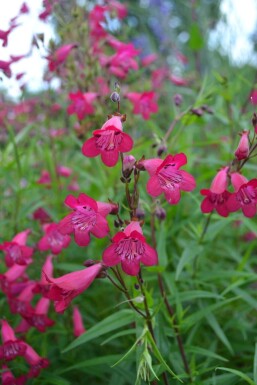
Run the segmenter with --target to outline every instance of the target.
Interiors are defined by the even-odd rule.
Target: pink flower
[[[141,63],[143,67],[147,67],[158,59],[158,55],[154,53],[150,54],[146,56],[142,59]]]
[[[72,300],[88,288],[101,271],[103,267],[101,263],[98,263],[87,268],[67,274],[58,278],[54,278],[48,277],[45,273],[46,283],[49,287],[48,298],[54,301],[55,308],[56,312],[62,313],[69,305]]]
[[[250,99],[252,104],[255,105],[257,105],[257,90],[253,90],[250,95]]]
[[[26,344],[22,341],[18,340],[15,335],[14,331],[11,327],[6,320],[2,320],[2,325],[1,332],[3,345],[1,346],[0,347],[0,358],[1,360],[10,361],[17,357],[18,356],[24,356],[26,349]]]
[[[219,171],[213,180],[210,189],[203,189],[199,192],[203,195],[207,197],[201,202],[201,209],[203,213],[210,213],[215,209],[218,213],[220,215],[224,217],[228,216],[230,211],[227,206],[227,202],[231,194],[227,190],[228,183],[227,176],[228,166]]]
[[[24,2],[21,7],[20,9],[20,13],[27,14],[25,13],[29,13],[29,9],[26,3]]]
[[[14,377],[14,376],[10,370],[7,366],[8,365],[3,364],[2,367],[2,371],[1,375],[2,379],[2,385],[25,385],[27,378],[26,380],[26,376],[21,376],[17,378]]]
[[[235,152],[235,156],[236,156],[238,160],[242,160],[247,158],[249,155],[249,131],[244,131],[240,134],[241,136],[241,138],[238,146]]]
[[[67,109],[67,113],[70,115],[75,114],[77,115],[78,119],[82,120],[86,117],[85,116],[93,114],[95,110],[93,104],[92,106],[93,101],[97,98],[98,94],[96,93],[91,92],[83,93],[80,91],[75,92],[77,93],[71,93],[70,92],[69,97],[72,102],[71,105],[69,105]]]
[[[108,221],[107,223],[106,216],[110,213],[117,213],[117,208],[115,205],[96,201],[85,194],[81,193],[77,199],[72,195],[68,195],[65,200],[65,204],[69,207],[73,209],[73,211],[60,221],[58,228],[62,234],[69,234],[74,233],[75,242],[80,246],[87,246],[90,241],[90,232],[97,238],[103,238],[108,234],[109,230]]]
[[[170,77],[170,80],[174,85],[179,86],[187,86],[188,84],[188,80],[185,79],[180,77],[173,74],[170,74],[169,79]]]
[[[160,159],[151,159],[141,162],[150,175],[150,178],[147,184],[147,191],[151,196],[156,197],[164,193],[165,197],[169,204],[177,204],[180,199],[180,190],[185,191],[192,191],[196,186],[194,177],[190,174],[183,170],[178,169],[187,163],[187,159],[185,153],[181,153],[174,156],[168,155],[164,160]]]
[[[151,77],[152,85],[154,89],[157,89],[161,87],[165,79],[169,74],[168,69],[164,67],[160,68],[159,68],[153,71],[152,72]]]
[[[45,368],[49,365],[49,361],[45,358],[39,356],[36,352],[29,344],[24,344],[26,345],[26,349],[24,357],[27,362],[30,366],[30,370],[28,374],[28,377],[31,378],[37,377],[40,373],[41,369]]]
[[[83,321],[82,316],[77,306],[74,306],[73,311],[73,317],[72,315],[73,323],[73,332],[75,337],[77,337],[84,333],[86,330],[83,324]]]
[[[47,57],[49,70],[53,72],[54,71],[63,63],[64,63],[71,52],[76,46],[78,45],[73,43],[71,44],[64,45],[60,47],[52,54]]]
[[[43,170],[42,169],[40,178],[36,181],[38,184],[42,184],[46,185],[47,188],[51,187],[51,178],[50,174],[47,170]]]
[[[107,7],[98,5],[96,5],[90,13],[89,16],[89,23],[90,33],[91,37],[92,37],[98,40],[105,37],[107,34],[102,24],[105,22],[105,14],[107,10]]]
[[[55,223],[49,223],[51,224],[47,224],[43,225],[43,229],[45,233],[45,234],[40,240],[38,244],[38,249],[41,251],[51,250],[52,254],[57,254],[61,253],[62,249],[68,247],[70,243],[71,239],[69,235],[64,235],[58,230],[59,226],[59,224]]]
[[[129,275],[135,276],[139,273],[140,269],[140,262],[147,266],[152,266],[158,264],[158,256],[156,250],[146,243],[145,239],[143,235],[142,230],[138,222],[133,221],[124,230],[123,232],[118,232],[112,240],[112,244],[104,251],[103,256],[103,261],[105,265],[110,266],[114,266],[121,262],[121,266],[124,272]]]
[[[138,64],[134,57],[138,55],[140,51],[136,49],[132,43],[126,44],[122,43],[118,41],[118,45],[117,52],[109,58],[104,58],[102,64],[107,66],[110,73],[120,78],[125,78],[130,70],[138,70]],[[112,40],[109,39],[109,43],[114,41]],[[117,44],[117,39],[115,41]],[[101,63],[101,57],[100,60]]]
[[[156,102],[155,103],[156,96],[154,92],[152,91],[147,91],[149,92],[137,93],[134,92],[126,94],[126,97],[131,101],[134,106],[133,113],[136,114],[141,114],[144,119],[147,120],[150,118],[150,114],[153,113],[157,113],[158,111],[158,106]]]
[[[121,118],[117,116],[114,116],[105,123],[102,128],[93,132],[93,137],[89,139],[83,144],[82,151],[83,155],[90,157],[95,157],[100,154],[103,162],[106,166],[111,167],[115,166],[118,161],[120,152],[127,152],[131,150],[133,146],[133,140],[128,134],[124,133],[122,127]]]
[[[9,78],[12,76],[11,68],[10,67],[12,63],[12,61],[7,61],[9,62],[1,60],[0,61],[0,70],[2,70],[5,75]]]
[[[40,207],[34,211],[33,214],[33,219],[36,220],[40,221],[41,224],[52,221],[51,220],[51,218],[44,208]]]
[[[30,303],[33,298],[35,294],[33,290],[35,289],[36,283],[32,281],[29,281],[27,285],[16,298],[10,298],[9,301],[10,308],[12,313],[16,314],[17,313],[21,315],[22,316],[26,316],[29,312],[33,311],[33,309]]]
[[[30,326],[34,326],[39,332],[45,332],[47,327],[49,327],[53,326],[55,322],[47,317],[48,309],[49,311],[50,300],[47,298],[42,297],[38,302],[35,308],[35,311],[34,309],[30,310],[27,314],[22,314],[23,317],[29,325],[28,330]]]
[[[256,215],[257,193],[257,179],[253,179],[249,181],[242,175],[236,172],[231,174],[231,182],[235,190],[235,193],[231,194],[227,202],[227,206],[230,212],[238,211],[241,207],[244,215],[245,216],[250,218]]]
[[[13,238],[11,242],[5,242],[2,244],[0,244],[0,250],[3,250],[5,253],[5,261],[7,266],[10,267],[14,265],[14,264],[23,265],[27,265],[33,262],[32,261],[33,248],[26,246],[27,236],[31,231],[32,230],[28,229],[24,231],[19,233]]]
[[[120,20],[124,19],[127,15],[127,7],[123,4],[118,1],[114,0],[109,0],[108,3],[108,7],[110,7],[110,9],[114,9],[116,11],[117,15]]]
[[[56,171],[58,175],[68,178],[72,173],[72,169],[61,165],[57,166],[57,167]]]

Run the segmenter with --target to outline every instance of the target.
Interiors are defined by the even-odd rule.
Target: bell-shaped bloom
[[[13,266],[9,268],[10,269],[3,274],[0,274],[0,285],[2,290],[5,294],[10,295],[11,290],[12,292],[12,287],[15,281],[23,276],[27,268],[27,265],[22,265],[14,264]]]
[[[47,367],[49,365],[49,361],[45,358],[39,356],[37,352],[28,344],[24,344],[26,345],[26,349],[24,357],[27,362],[30,366],[30,370],[28,374],[28,378],[32,378],[37,377],[42,369]]]
[[[28,312],[25,316],[24,314],[23,317],[27,322],[30,326],[34,326],[39,332],[45,332],[47,327],[49,327],[53,326],[55,322],[49,318],[47,316],[50,304],[50,300],[47,298],[42,297],[38,302],[33,310]]]
[[[38,281],[36,286],[33,291],[35,292],[33,293],[40,293],[45,297],[47,297],[47,292],[48,294],[49,289],[46,285],[47,282],[45,277],[53,277],[53,271],[54,269],[52,259],[53,261],[54,256],[52,255],[48,255],[42,268],[42,272],[40,281]]]
[[[43,225],[43,229],[45,233],[45,234],[40,240],[38,243],[38,249],[41,251],[51,250],[52,253],[57,255],[57,254],[61,253],[62,249],[68,247],[72,238],[68,235],[65,235],[61,233],[58,229],[60,224],[56,223],[49,223],[51,224],[47,224]]]
[[[73,333],[75,337],[77,337],[84,333],[86,330],[84,326],[82,317],[81,313],[76,305],[75,307],[74,305],[73,309],[73,313],[72,317],[73,323]]]
[[[235,155],[238,160],[242,160],[247,158],[249,155],[249,131],[244,131],[241,133],[241,137],[239,143],[239,144],[235,152]]]
[[[125,94],[127,95],[125,96],[130,100],[134,107],[133,112],[135,114],[141,114],[144,119],[147,120],[149,119],[151,114],[153,113],[157,113],[158,111],[158,106],[155,100],[156,100],[156,96],[154,92],[152,91],[148,91],[146,92],[138,93],[134,92]]]
[[[45,209],[41,207],[40,207],[34,211],[33,214],[33,219],[36,220],[37,220],[42,224],[49,222],[51,222],[51,218]]]
[[[118,77],[119,78],[124,79],[127,75],[130,70],[138,70],[139,67],[137,61],[133,58],[138,55],[140,51],[136,49],[132,43],[128,43],[130,44],[122,44],[117,48],[117,52],[106,60],[105,65],[107,66],[109,73]],[[100,61],[101,63],[101,58]]]
[[[181,153],[174,156],[168,155],[164,160],[160,159],[151,159],[142,161],[141,163],[148,172],[150,174],[150,178],[147,184],[147,191],[151,196],[156,197],[164,193],[165,197],[169,204],[177,204],[181,197],[180,191],[192,191],[196,186],[195,180],[193,176],[180,168],[187,163],[187,159],[185,154]]]
[[[87,246],[90,241],[90,232],[97,238],[103,238],[108,234],[109,228],[106,216],[111,213],[117,213],[118,207],[115,205],[110,203],[98,202],[91,198],[85,194],[81,193],[77,198],[72,195],[68,195],[65,200],[65,204],[73,210],[73,212],[69,214],[59,222],[58,229],[62,234],[69,234],[74,233],[75,242],[80,246]]]
[[[0,244],[0,250],[3,250],[5,254],[5,261],[7,266],[10,267],[14,265],[14,264],[23,265],[27,265],[33,262],[31,257],[33,253],[33,248],[26,246],[26,245],[28,234],[32,231],[29,229],[26,230],[19,233],[13,238],[11,242],[5,242],[2,244]]]
[[[79,120],[83,120],[87,115],[91,115],[94,114],[95,110],[94,106],[92,104],[99,94],[91,92],[82,93],[81,91],[77,91],[76,93],[70,93],[69,96],[71,103],[67,108],[67,112],[69,115],[76,114]]]
[[[8,367],[4,364],[3,366],[2,364],[1,380],[2,378],[2,385],[25,385],[26,381],[27,381],[26,376],[22,376],[15,378],[15,377]]]
[[[49,62],[48,65],[50,71],[55,71],[59,66],[60,65],[65,62],[71,51],[78,45],[73,43],[71,44],[64,45],[58,48],[53,54],[48,56],[47,58]]]
[[[117,164],[119,157],[119,153],[127,152],[131,150],[133,146],[133,140],[128,134],[124,133],[122,127],[121,118],[117,116],[114,116],[105,123],[102,128],[93,132],[93,137],[89,139],[83,144],[82,151],[83,155],[87,157],[95,157],[101,154],[101,158],[104,164],[109,167],[113,167]]]
[[[16,298],[9,298],[9,302],[10,308],[12,313],[17,313],[21,315],[21,316],[25,316],[29,313],[34,311],[30,303],[33,298],[35,294],[34,291],[35,286],[36,288],[36,283],[33,281],[29,281],[26,286]]]
[[[228,183],[228,178],[227,174],[228,170],[228,166],[220,170],[216,175],[212,182],[210,189],[203,189],[199,192],[205,197],[201,204],[201,211],[204,213],[209,213],[216,209],[218,214],[224,217],[228,216],[230,211],[227,206],[227,203],[231,193],[227,191]]]
[[[135,276],[139,273],[140,269],[140,262],[147,266],[152,266],[158,264],[158,256],[157,251],[147,244],[142,232],[141,225],[137,222],[133,221],[125,228],[123,232],[118,232],[112,240],[112,244],[104,251],[103,256],[103,263],[108,266],[113,266],[121,263],[121,266],[124,272],[129,275]]]
[[[101,271],[103,267],[101,263],[97,263],[87,268],[67,274],[58,278],[53,278],[49,277],[45,274],[46,284],[49,288],[48,295],[47,293],[48,298],[54,301],[55,308],[56,312],[61,313],[67,308],[72,300],[88,288]]]
[[[14,331],[6,320],[2,320],[1,323],[2,323],[1,332],[2,339],[3,345],[0,346],[0,358],[1,360],[10,361],[17,357],[18,356],[24,356],[26,349],[26,344],[22,341],[18,340],[15,335]]]
[[[227,206],[230,212],[235,212],[241,208],[244,215],[245,216],[250,218],[256,215],[257,195],[257,179],[253,179],[249,181],[242,175],[236,172],[231,174],[231,182],[235,190],[235,193],[231,194],[227,202]]]

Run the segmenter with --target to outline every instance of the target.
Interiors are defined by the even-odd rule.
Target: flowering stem
[[[192,106],[189,106],[186,110],[182,112],[177,116],[174,119],[170,125],[170,126],[165,135],[163,138],[163,141],[164,143],[167,142],[168,139],[175,126],[184,115],[185,115],[191,110]]]

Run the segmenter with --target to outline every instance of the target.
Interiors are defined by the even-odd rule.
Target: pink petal
[[[98,238],[102,238],[106,236],[108,234],[109,230],[108,221],[107,223],[106,219],[99,214],[97,214],[96,219],[96,223],[95,225],[90,231],[94,236]]]
[[[209,213],[213,211],[214,207],[214,206],[210,201],[208,196],[202,201],[201,206],[201,211],[204,213]]]
[[[102,202],[97,201],[98,213],[99,213],[104,217],[105,217],[110,213],[117,212],[118,208],[118,206],[110,203]]]
[[[180,189],[183,191],[191,191],[196,188],[196,183],[194,177],[190,174],[183,170],[180,170],[180,173],[183,179],[181,183],[180,184]]]
[[[127,274],[132,276],[136,276],[139,273],[140,269],[140,262],[135,260],[133,261],[132,261],[128,259],[124,259],[126,260],[122,260],[121,263],[122,270]]]
[[[119,262],[120,264],[120,259],[119,255],[115,252],[117,246],[116,244],[112,244],[104,250],[102,258],[103,259],[103,263],[108,266],[113,266],[118,264]]]
[[[84,142],[84,143],[82,147],[82,152],[84,156],[91,157],[95,157],[100,154],[100,150],[96,147],[95,142],[95,137],[93,137]]]
[[[88,231],[84,230],[85,231],[81,231],[77,229],[75,229],[74,232],[74,239],[76,243],[80,246],[87,246],[90,242],[90,237]]]
[[[147,191],[151,196],[156,197],[162,194],[163,190],[160,185],[160,183],[158,177],[159,176],[154,175],[153,176],[152,175],[148,181],[146,188]]]
[[[97,211],[97,202],[92,198],[83,193],[82,193],[80,194],[79,195],[78,200],[79,204],[83,206],[87,206],[87,205],[91,207],[94,211]]]
[[[65,199],[64,203],[69,207],[73,209],[75,209],[78,205],[77,199],[72,195],[70,193]]]
[[[143,234],[142,228],[141,227],[138,221],[133,221],[124,229],[124,233],[128,236],[130,236],[130,234],[134,231],[139,232],[137,233]]]
[[[133,145],[133,140],[128,134],[124,133],[122,135],[122,141],[119,147],[119,151],[122,152],[128,152],[132,149]]]
[[[73,212],[69,214],[60,221],[58,225],[58,231],[62,234],[66,235],[67,234],[71,234],[74,230],[74,228],[72,224],[72,220]]]
[[[183,165],[187,164],[187,158],[185,154],[184,153],[180,153],[174,156],[174,161],[176,164],[178,169],[179,168],[183,166]]]
[[[239,201],[238,201],[236,197],[236,193],[232,193],[229,198],[226,204],[227,208],[228,208],[229,212],[234,212],[240,209],[241,205]]]
[[[21,232],[16,235],[12,240],[12,242],[14,242],[22,246],[26,244],[27,238],[31,231],[31,229],[27,229],[27,230]]]
[[[181,197],[180,193],[180,189],[178,188],[173,189],[175,190],[170,191],[166,191],[164,192],[166,200],[167,200],[169,204],[177,204],[179,201]]]
[[[119,151],[116,149],[112,151],[105,151],[101,152],[101,157],[102,161],[106,166],[111,167],[115,166],[117,163],[119,159]]]
[[[156,250],[147,244],[145,243],[144,245],[145,249],[145,253],[142,255],[141,260],[141,261],[144,265],[149,266],[157,265],[158,263],[158,255]]]
[[[251,218],[255,216],[256,214],[256,204],[250,204],[248,205],[244,205],[243,204],[242,209],[244,216],[245,216],[249,218]]]
[[[110,129],[112,127],[113,127],[121,131],[122,131],[122,127],[121,118],[117,116],[115,116],[105,122],[103,126],[102,125],[101,130]]]
[[[43,236],[45,237],[42,237],[39,241],[37,246],[40,251],[45,251],[49,249],[50,247],[48,242],[47,237]]]

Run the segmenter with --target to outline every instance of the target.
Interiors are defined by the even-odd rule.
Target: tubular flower
[[[101,263],[98,263],[87,268],[67,274],[58,278],[53,278],[49,277],[45,274],[46,281],[45,285],[49,286],[49,290],[47,295],[49,299],[54,300],[55,308],[56,312],[61,313],[67,308],[72,300],[88,288],[103,268]]]
[[[89,139],[83,144],[82,151],[83,155],[87,157],[95,157],[101,154],[101,158],[104,164],[109,167],[113,167],[117,164],[119,157],[119,153],[127,152],[131,150],[133,146],[133,140],[128,134],[124,133],[122,127],[121,118],[117,116],[114,116],[105,123],[102,128],[93,132],[93,137]]]
[[[25,344],[26,346],[26,351],[24,357],[27,362],[30,366],[30,370],[28,374],[28,377],[31,378],[37,377],[40,373],[41,369],[45,368],[49,365],[49,361],[45,358],[39,356],[36,352],[29,344]]]
[[[76,92],[78,93],[70,93],[69,96],[71,103],[68,107],[67,112],[69,115],[76,114],[79,120],[84,120],[85,116],[93,114],[95,110],[93,105],[92,104],[97,97],[98,95],[97,93],[89,92],[83,93],[80,91]]]
[[[31,263],[32,261],[31,257],[33,253],[33,248],[26,246],[26,243],[28,235],[31,231],[32,230],[28,229],[24,231],[19,233],[13,238],[11,242],[5,242],[2,244],[0,244],[0,250],[3,250],[5,253],[5,261],[7,266],[10,267],[14,265],[14,264],[23,265],[27,265]]]
[[[49,62],[48,65],[50,71],[55,71],[58,67],[60,65],[65,62],[65,61],[69,55],[73,48],[77,47],[77,44],[74,43],[70,44],[64,45],[58,48],[53,54],[48,56],[47,58]]]
[[[108,234],[109,228],[106,217],[109,213],[116,213],[118,208],[113,204],[96,201],[85,194],[81,193],[77,199],[72,195],[68,195],[65,200],[66,205],[73,209],[73,212],[69,214],[59,222],[58,231],[63,234],[69,234],[74,233],[75,242],[80,246],[87,246],[90,241],[90,232],[97,238],[103,238]]]
[[[253,179],[249,181],[242,175],[238,173],[231,173],[231,181],[236,193],[231,194],[227,202],[227,206],[230,212],[235,212],[241,208],[243,212],[244,216],[251,218],[256,215],[257,193],[257,179]]]
[[[220,216],[227,217],[230,211],[227,206],[227,202],[231,194],[231,193],[226,190],[228,185],[227,175],[228,167],[225,167],[219,171],[213,180],[210,189],[203,189],[199,192],[203,195],[206,196],[201,204],[201,209],[203,213],[210,213],[215,209]]]
[[[2,365],[2,374],[1,372],[2,385],[24,385],[26,382],[26,376],[21,376],[17,378],[14,377],[14,376],[6,364]]]
[[[150,176],[150,178],[147,184],[147,191],[151,196],[156,197],[164,193],[165,197],[169,204],[177,204],[181,197],[180,190],[185,191],[192,191],[196,186],[195,180],[193,176],[185,171],[178,169],[187,163],[187,159],[185,154],[181,153],[174,156],[168,155],[164,160],[160,159],[151,159],[140,162],[148,172]]]
[[[235,152],[235,155],[239,161],[240,160],[246,159],[249,155],[249,131],[244,131],[241,133],[241,137],[239,143],[239,144]]]
[[[3,360],[10,361],[17,357],[18,356],[24,356],[26,349],[26,344],[22,341],[18,340],[15,335],[14,331],[11,327],[6,320],[2,320],[2,325],[1,332],[3,345],[1,346],[0,347],[0,359]]]
[[[104,251],[103,256],[103,261],[105,265],[110,266],[114,266],[121,262],[121,266],[124,272],[129,275],[135,276],[139,273],[140,269],[140,262],[147,266],[152,266],[158,264],[158,256],[156,250],[147,244],[143,235],[141,227],[139,223],[134,221],[129,224],[124,230],[123,232],[118,232],[112,240],[112,244]]]
[[[126,94],[126,97],[131,101],[134,106],[133,113],[136,114],[141,114],[143,118],[143,119],[147,120],[150,118],[150,114],[159,112],[158,111],[158,106],[156,102],[155,103],[156,96],[154,92],[152,91],[147,91],[149,92],[137,93],[134,92]]]
[[[77,306],[74,306],[73,311],[72,320],[73,318],[73,333],[75,337],[77,337],[84,333],[86,330],[83,324],[83,321],[82,316]]]
[[[50,223],[52,224],[47,224],[43,225],[43,229],[45,233],[45,234],[40,240],[38,244],[38,249],[41,251],[45,251],[50,249],[53,254],[58,254],[63,250],[61,249],[66,248],[69,246],[71,239],[69,235],[65,235],[61,233],[58,229],[59,224],[55,223]]]

